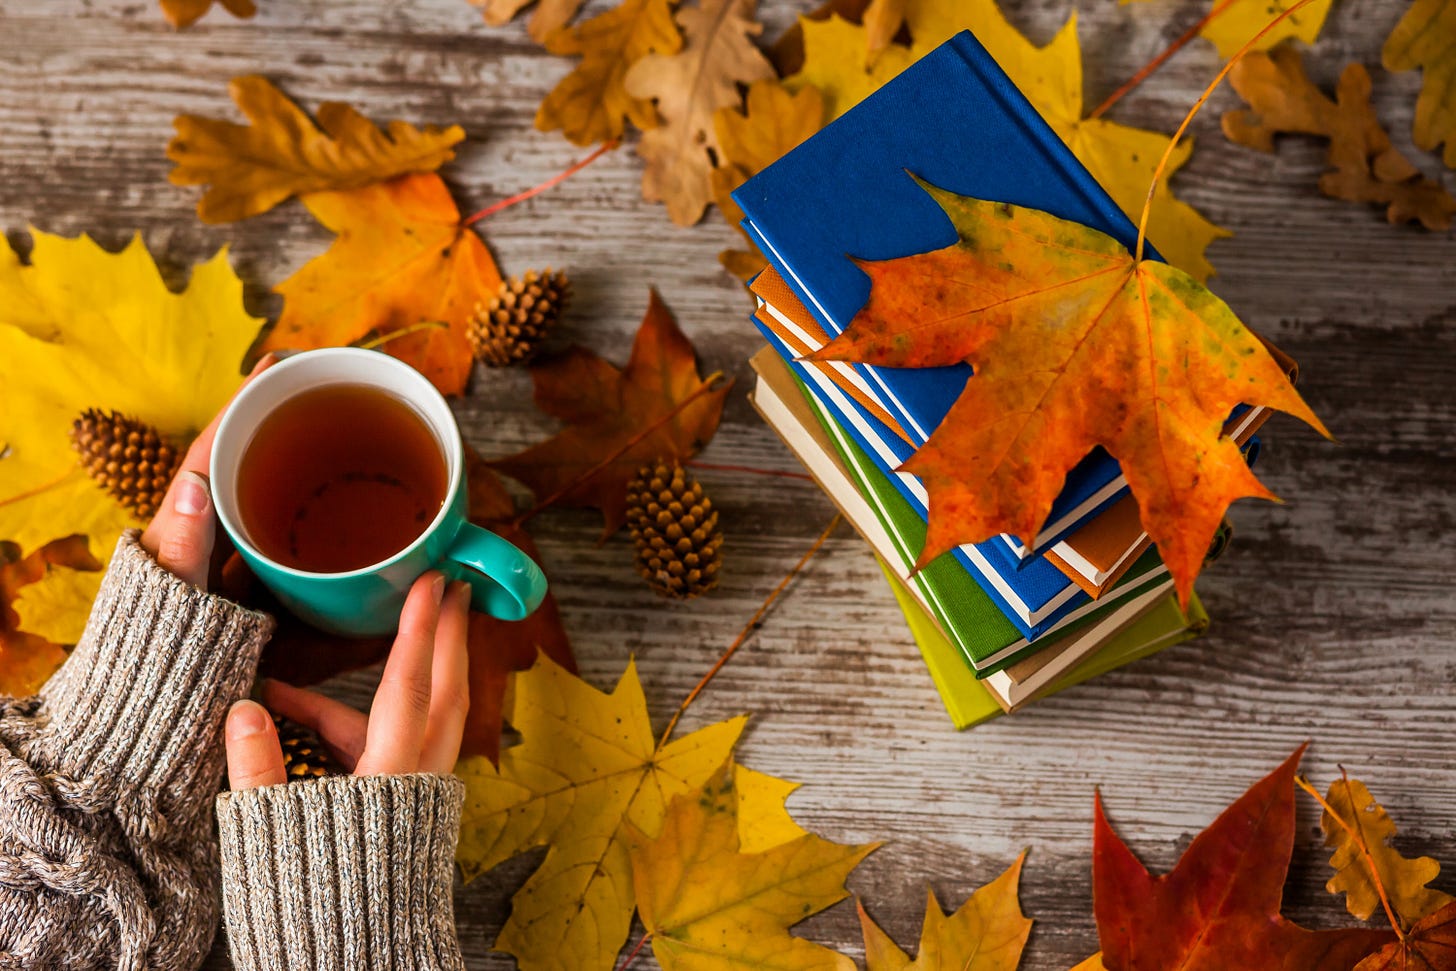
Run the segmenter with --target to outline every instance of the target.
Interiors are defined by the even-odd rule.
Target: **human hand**
[[[449,774],[458,759],[468,706],[468,670],[467,639],[470,586],[463,581],[447,585],[444,575],[430,570],[413,584],[401,614],[399,629],[368,715],[320,694],[275,681],[263,681],[263,706],[250,700],[238,701],[231,709],[225,726],[229,783],[233,791],[280,784],[287,781],[281,747],[268,709],[314,730],[340,764],[355,775],[409,774],[419,772]]]
[[[162,567],[181,579],[201,589],[207,589],[210,566],[216,533],[216,517],[210,494],[208,472],[213,442],[225,405],[191,444],[155,516],[142,534],[141,544]],[[238,390],[279,359],[271,353],[260,359]]]

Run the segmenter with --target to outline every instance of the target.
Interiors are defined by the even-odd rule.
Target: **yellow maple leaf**
[[[324,102],[318,109],[319,126],[263,76],[243,76],[229,82],[229,95],[252,124],[246,125],[191,115],[180,115],[173,121],[177,132],[167,147],[167,157],[178,164],[168,175],[173,185],[210,185],[198,203],[198,216],[206,223],[232,222],[265,212],[294,195],[320,191],[357,188],[412,172],[432,172],[454,157],[453,146],[465,137],[460,126],[419,128],[402,121],[389,122],[387,133],[346,103]]]
[[[1440,864],[1430,857],[1404,858],[1390,843],[1396,834],[1396,826],[1362,781],[1342,778],[1331,783],[1321,821],[1326,845],[1335,848],[1329,864],[1336,871],[1325,888],[1333,894],[1345,893],[1348,912],[1365,921],[1382,908],[1378,889],[1382,887],[1404,930],[1456,900],[1456,898],[1427,886],[1440,872]]]
[[[164,15],[173,26],[179,28],[187,27],[207,13],[216,2],[233,15],[240,18],[249,18],[255,15],[256,8],[252,0],[160,0],[160,5]]]
[[[58,537],[80,532],[89,536],[91,552],[105,561],[122,529],[142,524],[84,472],[68,440],[72,422],[87,408],[113,409],[153,425],[164,437],[184,445],[211,419],[240,383],[242,360],[262,324],[243,309],[242,283],[229,266],[225,249],[195,268],[188,286],[180,293],[169,291],[139,235],[119,253],[108,253],[86,236],[66,239],[34,230],[30,265],[22,266],[8,244],[0,242],[0,385],[6,389],[7,406],[0,414],[0,536],[12,539],[27,553]]]
[[[72,535],[48,543],[28,555],[22,555],[18,544],[0,540],[0,695],[24,697],[35,693],[67,656],[65,645],[76,641],[85,622],[85,611],[66,612],[72,619],[64,633],[70,640],[57,642],[35,633],[18,630],[20,618],[15,609],[19,598],[34,585],[43,582],[52,570],[88,571],[98,584],[103,564],[89,553],[86,536]],[[86,595],[84,603],[88,606],[92,596]],[[61,633],[59,628],[50,633]]]
[[[539,106],[534,123],[538,131],[560,130],[573,144],[584,145],[621,138],[627,121],[646,131],[657,124],[657,116],[650,99],[633,97],[623,85],[631,66],[653,52],[669,54],[680,50],[682,41],[672,17],[670,0],[626,0],[577,26],[561,29],[547,37],[544,44],[552,54],[583,57],[579,65],[551,90]]]
[[[713,118],[719,109],[740,104],[739,85],[774,77],[773,67],[752,41],[763,29],[753,18],[756,0],[702,0],[697,6],[679,8],[676,18],[685,38],[682,50],[674,54],[653,53],[633,64],[625,79],[625,88],[633,98],[652,99],[663,123],[643,133],[637,150],[647,163],[641,186],[645,200],[664,202],[674,223],[684,226],[695,225],[712,199],[712,154],[721,151]]]
[[[1102,960],[1102,952],[1098,951],[1074,967],[1071,971],[1105,971],[1105,967]]]
[[[519,11],[532,4],[537,3],[527,24],[527,32],[532,39],[543,44],[552,33],[568,24],[582,6],[583,0],[506,0],[470,0],[474,4],[482,8],[485,21],[496,26],[504,24],[514,18]]]
[[[498,770],[486,758],[463,759],[456,771],[468,785],[457,856],[467,881],[532,847],[549,846],[543,862],[513,898],[512,913],[494,946],[515,956],[521,969],[607,968],[626,940],[635,904],[626,834],[628,827],[655,836],[660,831],[670,798],[697,790],[726,761],[746,722],[743,716],[715,724],[661,746],[655,741],[635,665],[630,663],[612,693],[602,693],[543,656],[530,670],[514,675],[505,703],[505,718],[521,735],[522,743],[501,753]],[[761,846],[783,845],[797,834],[781,805],[786,783],[766,778],[750,778],[746,807],[748,837]]]
[[[103,575],[103,571],[81,570],[52,565],[40,580],[22,587],[12,604],[19,618],[18,629],[42,637],[53,644],[74,645],[79,641],[90,612],[76,608],[82,604],[89,606],[98,594]]]
[[[1024,852],[1014,864],[989,884],[975,891],[956,912],[948,916],[944,914],[933,892],[928,891],[925,916],[916,957],[913,961],[869,916],[860,902],[858,909],[865,945],[867,971],[1016,971],[1033,922],[1022,913],[1018,899],[1019,877],[1025,857]]]
[[[807,81],[822,88],[831,118],[843,113],[909,64],[968,27],[1058,135],[1130,218],[1138,218],[1159,160],[1169,141],[1169,136],[1108,121],[1084,117],[1081,53],[1074,14],[1048,44],[1038,49],[1008,22],[994,0],[908,0],[906,16],[913,46],[890,45],[867,72],[849,52],[866,44],[865,29],[834,17],[820,22],[803,19],[805,69],[785,81],[791,89]],[[1215,239],[1231,235],[1173,195],[1168,182],[1192,152],[1191,140],[1179,144],[1157,183],[1147,236],[1167,260],[1203,283],[1214,271],[1204,252]]]
[[[1421,90],[1416,103],[1412,136],[1417,146],[1431,152],[1444,142],[1443,162],[1447,167],[1456,168],[1456,3],[1451,0],[1415,0],[1383,44],[1382,64],[1389,71],[1404,71],[1420,68],[1423,72]]]
[[[635,826],[628,829],[633,882],[640,916],[658,962],[664,969],[772,967],[784,971],[852,971],[854,964],[847,956],[787,933],[790,926],[846,897],[845,878],[878,844],[859,846],[836,844],[809,833],[760,852],[745,852],[740,835],[740,804],[732,762],[727,762],[698,788],[674,796],[657,835],[648,835]]]
[[[265,350],[342,346],[385,337],[382,349],[417,368],[445,394],[460,394],[466,386],[473,360],[466,333],[474,309],[494,296],[502,278],[481,238],[464,223],[441,177],[432,173],[412,175],[350,191],[310,193],[302,198],[310,213],[338,236],[328,250],[274,288],[285,300],[283,312],[261,347]],[[446,325],[418,327],[437,322]]]
[[[817,88],[809,84],[801,84],[797,92],[791,92],[776,78],[757,80],[749,87],[742,110],[731,106],[720,109],[713,118],[720,151],[720,162],[711,175],[712,196],[725,219],[748,242],[749,250],[726,250],[719,254],[719,261],[732,273],[745,281],[760,272],[767,262],[740,224],[744,214],[730,195],[738,186],[819,130],[824,121],[824,101]]]
[[[1229,59],[1267,24],[1293,6],[1296,0],[1237,0],[1206,23],[1199,35],[1213,43],[1222,58]],[[1292,14],[1262,36],[1250,50],[1269,50],[1290,39],[1313,45],[1321,30],[1334,0],[1317,0]],[[1216,6],[1219,0],[1211,0]]]

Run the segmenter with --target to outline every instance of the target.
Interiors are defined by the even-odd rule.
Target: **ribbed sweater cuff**
[[[161,567],[140,544],[140,532],[130,529],[120,538],[79,645],[42,690],[61,768],[77,777],[107,778],[126,788],[191,792],[201,781],[198,774],[220,772],[220,734],[229,704],[247,694],[256,672],[259,654],[273,629],[273,618],[192,586]]]
[[[452,883],[464,785],[453,776],[418,774],[398,776],[333,777],[221,794],[216,802],[223,870],[223,903],[232,961],[239,971],[274,971],[289,968],[348,971],[457,971],[463,967],[454,924]]]

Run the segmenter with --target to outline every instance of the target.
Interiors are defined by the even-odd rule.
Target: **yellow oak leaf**
[[[101,570],[81,570],[52,565],[41,579],[20,589],[12,605],[18,616],[18,630],[42,637],[53,644],[74,645],[79,641],[89,617],[89,612],[76,609],[78,604],[90,605],[98,594],[103,574]]]
[[[726,250],[719,254],[720,262],[732,273],[745,281],[761,270],[767,262],[740,224],[744,214],[731,197],[731,191],[819,130],[824,121],[824,103],[818,89],[806,83],[793,93],[775,78],[757,80],[749,87],[743,110],[730,106],[720,109],[714,117],[714,126],[720,148],[720,163],[711,173],[712,196],[726,220],[749,244],[749,251]]]
[[[1002,532],[1026,538],[1037,535],[1070,470],[1098,445],[1118,460],[1140,509],[1141,519],[1186,601],[1228,504],[1241,497],[1273,497],[1250,471],[1236,443],[1221,432],[1231,408],[1243,402],[1284,410],[1328,434],[1260,341],[1222,301],[1180,269],[1135,255],[1110,236],[1037,210],[968,198],[925,185],[957,229],[959,242],[931,252],[859,264],[871,280],[870,298],[843,334],[810,358],[909,368],[969,362],[976,371],[939,427],[902,468],[923,480],[929,494],[929,529],[919,565],[962,543],[981,542]]]
[[[160,5],[165,17],[174,27],[181,28],[189,26],[208,12],[216,1],[230,13],[239,18],[249,18],[255,15],[256,8],[252,0],[160,0]]]
[[[580,9],[585,0],[511,0],[470,0],[474,4],[482,8],[485,21],[496,26],[503,25],[515,17],[519,11],[532,4],[537,3],[527,24],[527,31],[530,37],[538,43],[544,44],[547,38],[557,30],[567,25]]]
[[[866,63],[871,64],[888,48],[903,24],[909,0],[871,0],[864,13],[862,21],[867,33],[866,55]]]
[[[387,133],[346,103],[324,102],[318,109],[318,126],[295,104],[265,78],[255,75],[236,78],[229,84],[229,95],[252,124],[246,125],[192,115],[179,115],[174,122],[177,133],[167,147],[167,157],[177,164],[168,177],[174,185],[210,185],[198,203],[198,216],[206,223],[232,222],[265,212],[296,194],[356,188],[410,173],[434,171],[454,157],[453,146],[465,137],[460,126],[419,128],[402,121],[389,122]]]
[[[637,152],[647,161],[641,187],[645,200],[664,202],[672,222],[686,227],[697,222],[712,199],[712,153],[721,152],[713,117],[719,109],[740,104],[739,85],[774,77],[773,67],[752,41],[763,29],[753,18],[756,0],[702,0],[697,6],[679,8],[676,18],[684,36],[684,46],[677,54],[653,53],[633,64],[624,81],[627,92],[633,97],[653,100],[663,123],[643,133]]]
[[[668,54],[680,51],[682,41],[672,17],[670,0],[626,0],[577,26],[561,29],[545,38],[544,44],[552,54],[583,57],[581,63],[549,92],[538,108],[534,125],[540,131],[560,130],[572,143],[582,146],[621,138],[628,121],[644,131],[657,125],[657,116],[650,99],[633,97],[623,83],[632,65],[653,52]]]
[[[1221,58],[1229,59],[1267,24],[1293,6],[1296,0],[1238,0],[1207,22],[1200,32],[1200,36],[1213,43]],[[1270,50],[1286,40],[1297,40],[1306,44],[1313,44],[1321,31],[1334,0],[1317,0],[1292,14],[1261,37],[1251,50]],[[1215,7],[1221,0],[1210,0]]]
[[[1019,877],[1025,857],[1024,852],[1014,864],[988,885],[975,891],[955,913],[945,916],[933,892],[928,892],[925,916],[916,957],[913,961],[869,916],[861,903],[857,904],[865,945],[867,971],[1016,971],[1033,922],[1022,913],[1018,899]]]
[[[740,839],[740,804],[732,762],[727,762],[697,789],[675,795],[656,834],[651,835],[634,826],[628,828],[632,875],[639,913],[654,954],[664,971],[695,968],[773,968],[787,971],[853,971],[854,963],[845,955],[789,934],[787,928],[846,897],[845,878],[877,845],[839,845],[809,833],[761,852],[745,852]]]
[[[281,316],[262,344],[262,349],[304,349],[355,344],[384,337],[380,348],[419,369],[445,395],[464,391],[473,363],[466,327],[477,305],[489,301],[501,283],[500,273],[480,237],[464,223],[441,177],[432,173],[405,176],[388,182],[347,191],[310,193],[302,201],[319,221],[338,235],[328,250],[274,288],[285,300]]]
[[[1417,146],[1426,151],[1434,151],[1444,142],[1443,162],[1447,167],[1456,168],[1456,3],[1451,0],[1414,0],[1383,45],[1382,64],[1389,71],[1406,71],[1420,68],[1423,72],[1421,90],[1416,103],[1412,136]]]
[[[107,559],[124,527],[143,525],[84,472],[68,440],[73,421],[88,407],[117,411],[155,426],[164,437],[182,446],[207,424],[241,382],[243,358],[263,323],[244,311],[242,283],[229,266],[225,249],[195,269],[186,288],[177,294],[168,289],[139,235],[119,253],[108,253],[86,236],[69,240],[34,230],[29,265],[22,265],[6,242],[0,242],[0,387],[5,387],[7,406],[0,415],[0,536],[15,541],[26,555],[58,537],[84,533],[96,558]],[[69,608],[84,613],[90,603],[75,602]]]
[[[482,756],[463,760],[456,770],[468,786],[457,856],[467,881],[532,847],[549,846],[543,861],[513,899],[511,914],[494,947],[514,955],[522,969],[608,968],[627,937],[635,903],[626,833],[629,827],[654,836],[660,831],[670,798],[699,789],[727,759],[745,724],[743,716],[712,725],[662,745],[654,739],[636,667],[630,663],[612,693],[602,693],[543,656],[527,671],[514,675],[505,702],[505,719],[521,734],[521,743],[500,753],[498,769]],[[765,840],[785,834],[785,826],[772,799],[757,794],[753,811],[769,814]],[[755,791],[767,785],[755,780]]]
[[[907,22],[913,46],[890,45],[868,72],[848,53],[866,44],[865,29],[834,17],[820,22],[803,19],[805,67],[784,82],[792,89],[808,81],[822,88],[830,118],[837,117],[908,65],[965,28],[970,30],[1121,209],[1135,220],[1140,214],[1153,174],[1170,138],[1163,134],[1084,116],[1082,64],[1074,14],[1046,46],[1036,47],[1008,22],[994,0],[907,0]],[[1164,257],[1202,283],[1215,271],[1204,253],[1213,240],[1230,235],[1173,195],[1168,182],[1191,154],[1191,140],[1178,145],[1156,187],[1147,236]]]
[[[1321,823],[1326,845],[1335,848],[1329,864],[1336,871],[1325,888],[1333,894],[1345,893],[1348,912],[1364,921],[1382,909],[1378,888],[1382,887],[1404,930],[1456,900],[1449,895],[1426,885],[1438,875],[1441,865],[1431,857],[1405,858],[1390,843],[1396,834],[1396,826],[1362,781],[1342,778],[1333,782],[1326,798],[1329,808],[1322,813]]]

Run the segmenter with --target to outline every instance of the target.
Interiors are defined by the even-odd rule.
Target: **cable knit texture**
[[[453,920],[452,880],[464,787],[454,776],[419,774],[401,776],[331,777],[223,794],[217,803],[223,870],[224,910],[232,958],[239,971],[336,971],[459,971],[464,968]]]
[[[217,920],[218,859],[212,824],[213,801],[223,769],[222,727],[229,704],[246,694],[255,674],[259,652],[273,629],[272,618],[199,590],[168,573],[141,547],[135,529],[121,537],[80,643],[60,671],[31,699],[0,699],[0,971],[101,971],[180,971],[197,967],[210,946]]]

